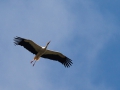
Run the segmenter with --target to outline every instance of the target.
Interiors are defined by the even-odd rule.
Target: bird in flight
[[[70,59],[61,53],[56,51],[48,50],[47,48],[50,42],[50,41],[47,43],[45,47],[42,47],[38,45],[31,40],[19,37],[15,37],[14,40],[15,45],[19,45],[24,47],[26,49],[32,53],[36,55],[35,56],[33,60],[30,62],[33,63],[33,67],[35,65],[36,61],[40,60],[40,57],[52,60],[57,61],[61,63],[66,67],[69,67],[73,64],[71,59]]]

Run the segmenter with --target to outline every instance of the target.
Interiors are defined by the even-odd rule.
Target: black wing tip
[[[68,67],[72,66],[73,63],[72,60],[67,57],[65,57],[65,61],[62,63],[66,68],[70,68]]]
[[[20,45],[20,42],[25,39],[22,38],[17,36],[15,37],[14,38],[14,44],[16,45]]]
[[[15,37],[13,38],[15,39],[20,38],[22,38],[17,36]]]

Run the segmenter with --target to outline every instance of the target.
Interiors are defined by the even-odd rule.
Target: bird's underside
[[[64,55],[62,53],[50,50],[47,49],[48,45],[49,45],[50,41],[46,44],[45,48],[43,48],[35,43],[31,40],[26,39],[19,37],[15,37],[14,39],[15,43],[14,41],[15,45],[19,45],[22,46],[29,51],[34,54],[35,54],[35,56],[33,60],[30,62],[33,63],[33,67],[35,65],[36,61],[37,61],[41,58],[39,57],[45,58],[51,60],[57,61],[61,63],[66,67],[69,67],[73,64],[71,59],[70,59]],[[33,62],[34,60],[34,64]]]
[[[36,61],[40,60],[40,57],[46,52],[44,51],[41,53],[41,52],[38,52],[37,55],[34,57],[34,59],[30,62],[33,63],[33,66],[35,65]],[[33,62],[34,62],[34,63]]]

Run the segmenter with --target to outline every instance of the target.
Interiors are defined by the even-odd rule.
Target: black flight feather
[[[14,38],[14,40],[16,42],[13,42],[17,45],[20,45],[27,49],[29,51],[34,54],[37,54],[37,52],[29,42],[27,42],[23,41],[27,39],[25,39],[20,37],[18,37]]]

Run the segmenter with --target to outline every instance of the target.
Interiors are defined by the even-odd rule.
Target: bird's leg
[[[34,66],[37,60],[36,59],[33,65]]]
[[[39,59],[38,55],[37,54],[31,62],[32,64],[34,60],[35,60],[35,61]]]
[[[31,61],[31,62],[32,63],[34,60]]]
[[[39,52],[34,58],[31,62],[31,64],[34,60],[35,61],[33,65],[34,66],[37,60],[41,58],[40,57],[41,52]]]

